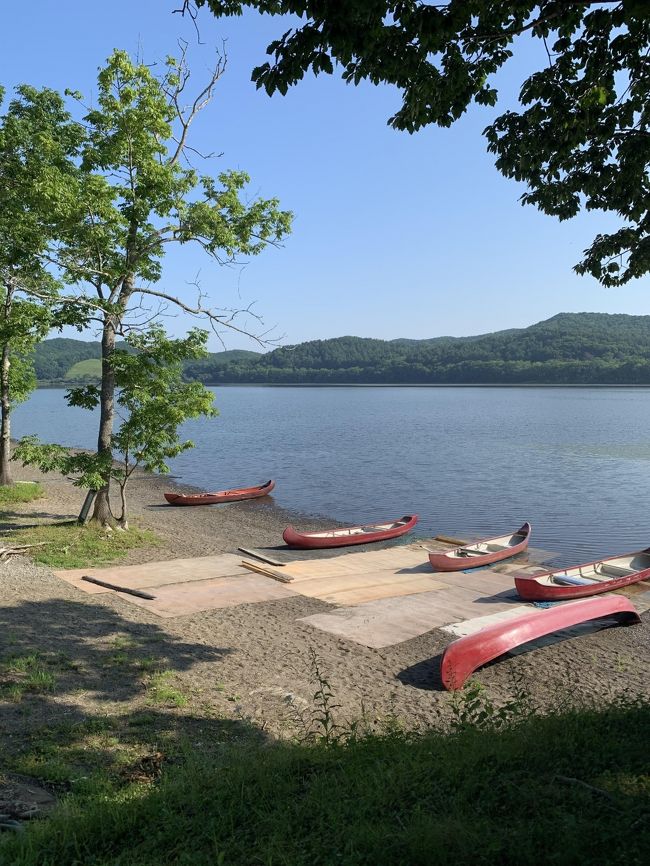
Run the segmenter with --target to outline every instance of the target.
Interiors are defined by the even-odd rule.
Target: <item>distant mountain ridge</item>
[[[210,384],[469,384],[650,384],[650,316],[595,313],[561,313],[549,319],[527,327],[465,337],[444,336],[418,340],[399,338],[390,341],[347,336],[282,347],[265,354],[242,350],[216,353],[186,365],[186,377]],[[36,359],[37,378],[42,382],[75,382],[75,365],[99,357],[99,344],[72,340],[47,340],[37,348]],[[76,367],[86,375],[96,375],[87,363]]]

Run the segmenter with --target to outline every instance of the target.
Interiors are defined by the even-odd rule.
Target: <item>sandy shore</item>
[[[223,609],[163,620],[111,594],[87,596],[56,578],[48,569],[17,559],[0,567],[0,657],[34,650],[66,659],[53,695],[31,698],[32,710],[27,717],[21,704],[7,706],[5,730],[16,733],[30,726],[111,714],[130,714],[148,705],[140,659],[172,673],[174,684],[189,698],[186,708],[165,708],[166,715],[189,724],[217,718],[239,723],[245,719],[272,733],[297,731],[296,711],[310,706],[314,687],[309,657],[315,650],[335,696],[340,721],[363,718],[372,726],[394,719],[409,727],[438,725],[450,716],[450,694],[440,690],[435,659],[450,639],[435,629],[415,639],[377,651],[314,629],[296,619],[332,608],[326,602],[302,597]],[[477,677],[496,703],[513,698],[517,679],[541,709],[563,701],[602,703],[624,694],[650,694],[650,617],[645,613],[642,626],[607,630],[540,649],[486,668]],[[313,529],[322,524],[286,512],[273,503],[272,497],[220,507],[194,509],[170,508],[163,504],[162,490],[184,488],[163,478],[142,475],[135,478],[130,491],[131,512],[141,526],[153,529],[163,539],[159,548],[131,551],[124,564],[235,551],[238,546],[255,547],[280,543],[283,527],[293,519]],[[52,475],[43,479],[35,470],[17,470],[20,478],[42,481],[46,492],[44,499],[12,509],[25,523],[75,518],[84,495],[63,478]],[[120,664],[113,662],[118,645],[129,645]]]

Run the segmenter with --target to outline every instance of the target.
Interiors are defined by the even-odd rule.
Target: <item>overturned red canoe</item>
[[[283,533],[283,538],[286,544],[292,547],[308,549],[316,549],[337,547],[381,541],[401,536],[410,531],[418,521],[418,515],[407,515],[395,521],[314,532],[299,533],[293,526],[288,526]]]
[[[526,600],[560,600],[581,598],[615,590],[650,578],[650,547],[637,552],[617,556],[563,569],[530,575],[515,576],[515,585],[520,597]]]
[[[428,558],[434,571],[457,571],[484,566],[513,556],[525,550],[528,545],[532,529],[530,523],[526,522],[523,526],[514,533],[485,539],[444,552],[431,552]]]
[[[551,633],[583,623],[610,617],[625,625],[640,622],[640,616],[628,598],[617,595],[568,603],[547,609],[534,610],[512,619],[498,622],[473,634],[462,637],[449,645],[443,654],[441,662],[441,676],[444,687],[449,690],[460,689],[473,671],[511,650]]]
[[[184,506],[197,505],[206,505],[258,498],[266,495],[274,489],[275,483],[272,479],[264,484],[252,487],[227,490],[211,493],[189,494],[164,493],[165,499],[172,505]]]

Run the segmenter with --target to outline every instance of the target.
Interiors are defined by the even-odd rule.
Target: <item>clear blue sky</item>
[[[4,4],[0,40],[0,83],[8,89],[21,82],[61,89],[68,87],[92,96],[97,69],[115,47],[141,53],[147,63],[175,52],[178,37],[191,42],[190,61],[197,83],[210,65],[215,46],[227,39],[228,68],[212,105],[196,123],[195,143],[200,149],[224,152],[222,158],[207,165],[208,169],[240,168],[252,175],[252,192],[279,198],[283,206],[295,212],[294,232],[281,250],[268,250],[240,270],[219,269],[196,250],[168,254],[161,288],[192,296],[187,284],[200,270],[202,285],[222,306],[240,306],[256,300],[256,310],[290,343],[349,334],[385,338],[472,334],[527,325],[566,310],[648,314],[648,279],[606,291],[593,279],[574,275],[571,268],[596,233],[617,225],[611,217],[590,213],[563,224],[517,202],[522,188],[497,174],[481,133],[495,111],[475,108],[449,131],[431,127],[413,136],[388,129],[385,121],[399,105],[399,94],[387,87],[349,87],[335,76],[308,77],[285,96],[269,98],[250,82],[250,70],[264,60],[265,45],[282,31],[282,21],[251,15],[219,22],[203,11],[198,19],[203,45],[198,46],[192,22],[171,13],[176,0],[32,0],[24,4]],[[538,62],[538,47],[528,41],[500,79],[505,105],[512,100],[524,73]],[[228,348],[256,348],[242,338],[227,338]],[[187,319],[168,320],[168,329],[181,333],[188,324]]]

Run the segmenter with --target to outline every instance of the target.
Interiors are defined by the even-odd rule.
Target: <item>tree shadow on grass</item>
[[[155,624],[129,621],[113,608],[97,603],[52,599],[26,602],[0,608],[0,800],[22,778],[58,796],[69,793],[82,802],[102,791],[116,793],[126,785],[155,783],[168,766],[186,763],[192,755],[216,756],[228,743],[265,740],[264,731],[243,718],[219,712],[216,700],[210,701],[210,683],[220,683],[219,663],[232,649],[181,640]],[[196,666],[210,664],[206,691],[191,677],[182,677]]]
[[[153,707],[159,713],[168,709],[175,717],[174,725],[183,727],[183,708],[187,706],[191,715],[194,698],[183,683],[182,674],[205,662],[216,664],[232,649],[184,641],[166,632],[156,624],[129,621],[113,608],[92,602],[78,602],[54,598],[43,601],[27,601],[0,609],[0,701],[1,711],[0,736],[9,738],[5,745],[20,747],[21,742],[33,731],[64,722],[71,726],[103,714],[120,716]],[[213,681],[220,680],[217,669]]]

